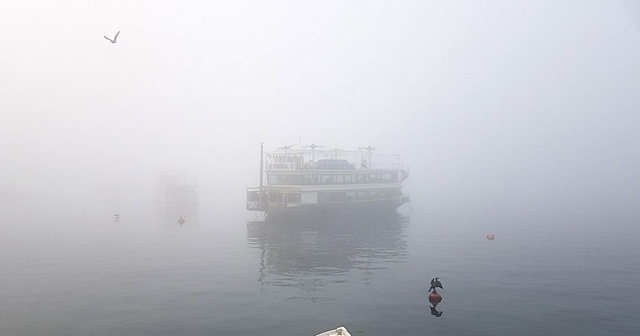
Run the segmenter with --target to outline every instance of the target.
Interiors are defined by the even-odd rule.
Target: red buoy
[[[178,221],[179,224],[182,225],[187,221],[181,216],[180,217]]]
[[[491,234],[487,234],[486,238],[489,240],[493,240],[495,239],[495,235],[490,233]]]
[[[434,291],[429,294],[429,302],[435,305],[441,302],[442,300],[442,296],[438,293],[435,291]]]

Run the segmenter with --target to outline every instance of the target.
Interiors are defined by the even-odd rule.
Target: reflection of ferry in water
[[[378,271],[395,267],[407,259],[407,244],[405,231],[410,219],[397,213],[373,214],[365,211],[353,214],[338,217],[312,216],[303,219],[290,217],[274,219],[270,216],[266,221],[248,222],[247,227],[247,244],[259,254],[258,282],[265,288],[282,288],[282,294],[287,297],[316,301],[333,300],[320,292],[322,288],[342,283],[346,281],[355,281],[371,285]]]
[[[178,170],[169,170],[157,172],[156,195],[156,202],[160,216],[172,222],[177,221],[180,216],[187,218],[187,221],[195,219],[197,216],[198,197],[196,179],[196,175],[187,173],[186,171]]]
[[[392,212],[404,203],[409,201],[409,197],[401,192],[402,183],[408,176],[408,171],[396,155],[372,155],[373,147],[362,148],[358,151],[330,150],[319,150],[320,146],[313,144],[301,149],[295,149],[289,146],[262,155],[261,146],[261,162],[260,187],[247,189],[247,210],[262,211],[268,214],[333,214],[348,213],[357,210]],[[266,175],[266,185],[263,180],[265,175]]]

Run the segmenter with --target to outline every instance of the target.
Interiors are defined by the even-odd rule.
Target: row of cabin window
[[[322,192],[318,193],[318,203],[343,202],[369,200],[389,199],[401,194],[400,190],[396,189],[392,189],[388,190],[359,191],[339,192]],[[268,195],[269,202],[286,204],[287,203],[301,203],[301,195],[298,193],[286,193],[271,191]]]
[[[381,174],[310,174],[298,175],[300,174],[290,175],[284,174],[280,175],[270,174],[268,177],[268,181],[269,185],[312,185],[335,184],[356,184],[379,183],[383,183],[398,182],[398,174],[383,173]]]
[[[389,199],[400,194],[400,190],[396,189],[390,190],[384,190],[362,191],[340,192],[322,192],[318,193],[318,203],[343,202],[369,200],[374,200]]]
[[[281,203],[285,204],[290,203],[301,203],[301,194],[299,193],[285,193],[273,191],[272,191],[268,193],[268,198],[269,202],[277,203]]]

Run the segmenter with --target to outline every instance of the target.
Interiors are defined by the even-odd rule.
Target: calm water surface
[[[263,221],[240,208],[224,212],[209,211],[201,206],[197,217],[192,213],[183,227],[171,211],[142,210],[122,213],[120,222],[115,223],[110,212],[86,210],[66,213],[15,212],[9,215],[0,231],[0,302],[0,335],[313,335],[344,324],[355,335],[640,335],[640,251],[637,234],[589,227],[579,231],[562,230],[562,223],[536,223],[533,219],[493,226],[495,241],[485,239],[487,226],[456,222],[454,214],[437,214],[403,208],[400,215],[382,217],[318,218],[301,221]],[[443,281],[442,301],[437,307],[443,316],[432,316],[427,296],[428,282],[434,276]]]

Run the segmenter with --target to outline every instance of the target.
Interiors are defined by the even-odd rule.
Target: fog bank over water
[[[8,1],[0,7],[0,155],[0,269],[0,335],[314,335],[344,324],[352,335],[638,335],[640,235],[640,6],[634,1],[286,1],[163,1]],[[375,154],[398,153],[410,169],[402,188],[413,200],[387,216],[365,212],[343,217],[325,216],[281,220],[245,210],[246,187],[258,187],[260,142],[268,152],[282,146],[318,144],[329,150],[375,146]],[[165,170],[181,170],[196,180],[197,193],[187,183],[158,198],[155,181]],[[444,282],[438,317],[426,291],[433,276]]]
[[[638,236],[640,216],[640,175],[637,169],[640,165],[638,128],[640,117],[637,111],[640,101],[637,91],[640,83],[639,69],[640,35],[627,15],[627,7],[600,7],[560,8],[556,5],[527,8],[515,4],[490,13],[469,12],[468,21],[474,28],[467,44],[452,59],[452,75],[423,106],[423,113],[416,114],[405,132],[393,136],[398,142],[421,156],[408,158],[412,168],[412,178],[408,184],[415,203],[424,204],[433,212],[473,225],[540,225],[578,231],[598,227],[602,230]],[[539,23],[528,21],[534,17],[541,18]]]
[[[226,204],[223,208],[244,208],[244,187],[257,185],[259,142],[269,151],[284,145],[317,143],[329,148],[353,149],[370,145],[401,154],[411,170],[405,187],[412,196],[414,210],[463,226],[495,223],[529,225],[533,222],[553,223],[577,230],[583,225],[637,230],[640,215],[639,138],[640,38],[637,7],[624,2],[557,3],[552,1],[520,3],[424,2],[275,2],[262,4],[249,1],[166,3],[71,1],[59,6],[43,0],[8,4],[0,15],[3,24],[2,37],[0,150],[6,162],[0,168],[0,203],[3,211],[34,210],[50,213],[79,209],[108,213],[152,199],[156,172],[165,169],[183,169],[197,174],[203,204]],[[113,36],[120,29],[118,44],[111,44],[101,36]]]

